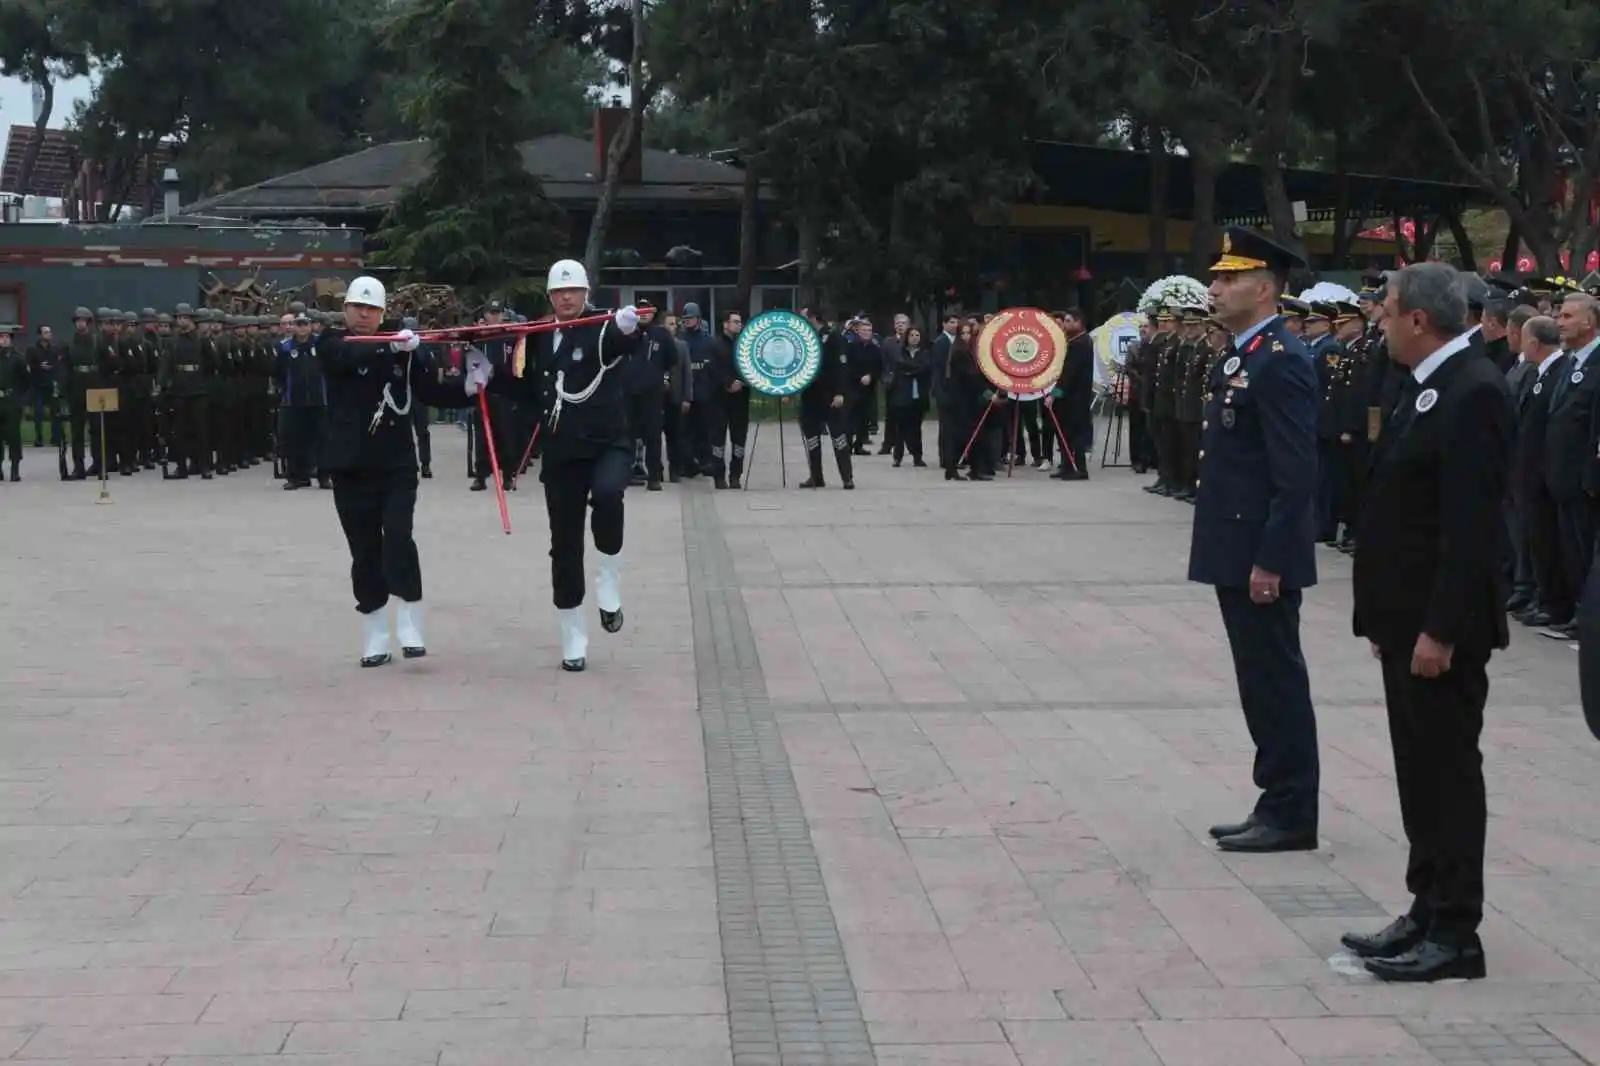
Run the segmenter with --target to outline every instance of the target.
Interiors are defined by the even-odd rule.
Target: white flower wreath
[[[1163,308],[1175,309],[1183,307],[1210,307],[1208,287],[1194,278],[1183,275],[1172,275],[1158,280],[1147,287],[1140,299],[1136,309],[1142,314],[1154,314]]]

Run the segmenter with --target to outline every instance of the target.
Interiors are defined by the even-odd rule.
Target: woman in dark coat
[[[892,350],[895,362],[889,369],[891,376],[888,397],[890,431],[893,441],[893,465],[899,467],[906,451],[910,451],[915,467],[924,467],[922,444],[922,423],[928,410],[931,373],[931,354],[924,344],[922,331],[913,325],[908,330],[901,346]]]

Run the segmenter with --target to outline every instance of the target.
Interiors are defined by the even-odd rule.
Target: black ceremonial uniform
[[[470,401],[461,387],[441,385],[421,349],[416,352],[395,351],[389,343],[350,342],[348,329],[325,329],[316,342],[327,383],[327,434],[324,444],[324,462],[333,479],[335,506],[352,555],[351,579],[357,611],[366,615],[383,609],[391,595],[411,604],[422,600],[420,565],[412,534],[419,470],[410,406],[417,401],[447,408],[467,406]],[[395,323],[385,323],[378,332],[393,332]]]
[[[710,400],[708,411],[713,475],[717,487],[739,488],[743,474],[750,419],[750,388],[738,372],[734,354],[738,335],[730,336],[724,331],[712,343],[710,349],[715,368],[713,376],[720,392]]]
[[[559,610],[574,610],[583,604],[586,591],[584,564],[584,518],[592,506],[591,525],[596,551],[609,557],[621,554],[624,536],[623,496],[631,477],[633,438],[629,420],[626,365],[644,333],[625,334],[613,321],[531,334],[527,338],[525,376],[517,379],[504,364],[496,365],[490,388],[537,407],[541,414],[541,475],[551,533],[550,552],[554,606]],[[586,306],[577,317],[592,317],[602,313]]]
[[[678,364],[678,349],[672,334],[662,326],[652,325],[644,328],[645,336],[637,345],[629,363],[628,386],[630,424],[635,438],[643,447],[648,488],[652,491],[659,490],[663,476],[662,439],[670,381]]]
[[[0,347],[0,455],[9,450],[10,480],[18,481],[22,447],[21,428],[25,397],[28,391],[31,376],[26,355],[10,342],[12,326],[0,326],[0,331],[7,339],[7,343]],[[42,426],[36,426],[36,433],[43,434]]]
[[[291,337],[277,355],[275,374],[281,404],[283,433],[279,448],[285,459],[285,490],[308,487],[314,472],[326,483],[327,475],[321,456],[327,414],[328,388],[321,351],[326,345],[318,337],[308,336],[304,341]],[[412,407],[413,412],[427,406],[420,398]]]
[[[1311,354],[1316,363],[1320,391],[1318,409],[1318,496],[1317,507],[1318,541],[1332,545],[1337,539],[1340,522],[1345,519],[1344,506],[1349,477],[1350,452],[1345,421],[1349,383],[1348,356],[1342,344],[1329,333],[1311,344]]]
[[[212,371],[213,352],[193,326],[187,329],[181,328],[169,339],[163,351],[157,378],[166,413],[164,421],[167,443],[168,478],[181,479],[193,475],[210,479],[208,408],[208,379]],[[193,314],[188,305],[180,304],[177,310],[179,318],[192,320]]]
[[[1176,468],[1178,477],[1174,493],[1175,498],[1186,501],[1194,500],[1194,485],[1198,472],[1198,458],[1209,368],[1212,354],[1202,338],[1184,339],[1180,346],[1177,371],[1178,380],[1175,410],[1179,430]]]
[[[822,344],[822,357],[816,377],[801,393],[800,418],[810,476],[800,487],[819,488],[825,485],[822,457],[823,436],[830,438],[843,487],[854,489],[849,421],[847,377],[850,371],[849,355],[844,340],[834,329],[813,320]],[[835,398],[842,402],[834,407]]]
[[[494,475],[490,452],[492,442],[501,471],[502,487],[507,490],[513,489],[517,472],[514,468],[522,456],[517,429],[519,404],[511,396],[490,390],[483,405],[473,402],[469,426],[471,440],[470,461],[471,490],[486,491],[488,479]],[[483,341],[479,346],[495,366],[508,366],[514,355],[515,342],[504,339]],[[534,335],[530,335],[525,350],[526,357],[531,364]],[[488,406],[489,426],[485,428],[482,406]]]
[[[1179,340],[1174,332],[1164,331],[1153,337],[1154,371],[1151,383],[1150,428],[1154,439],[1159,480],[1149,490],[1161,495],[1172,495],[1179,490],[1178,462],[1179,436],[1176,415],[1176,395],[1179,376]]]

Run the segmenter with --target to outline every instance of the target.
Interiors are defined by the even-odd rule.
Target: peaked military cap
[[[1359,305],[1353,302],[1341,300],[1332,302],[1333,312],[1332,321],[1341,322],[1363,317]]]
[[[1154,316],[1155,321],[1175,321],[1179,317],[1176,309],[1167,305],[1161,305]]]
[[[1332,302],[1324,301],[1311,301],[1309,305],[1309,312],[1306,316],[1308,320],[1318,320],[1331,321],[1336,313],[1336,307]]]
[[[1293,297],[1285,297],[1280,300],[1279,313],[1286,317],[1307,318],[1311,312],[1311,306],[1305,302]]]
[[[1208,306],[1193,305],[1180,308],[1184,324],[1190,324],[1203,322],[1209,314],[1210,310]]]
[[[1484,275],[1482,280],[1491,288],[1506,294],[1516,293],[1522,286],[1521,281],[1514,275],[1502,270]]]
[[[1286,277],[1293,269],[1307,265],[1302,257],[1278,244],[1260,231],[1246,227],[1228,227],[1224,232],[1221,250],[1213,260],[1210,269],[1213,273],[1237,273],[1253,271],[1269,271],[1280,278]]]

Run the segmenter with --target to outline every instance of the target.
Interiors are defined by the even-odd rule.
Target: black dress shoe
[[[1515,615],[1515,620],[1524,625],[1535,628],[1549,626],[1555,622],[1555,617],[1538,608],[1531,608]]]
[[[1391,982],[1429,982],[1451,979],[1483,979],[1486,975],[1486,959],[1480,942],[1474,936],[1469,944],[1452,944],[1429,938],[1423,939],[1407,952],[1390,958],[1370,958],[1365,961],[1365,968],[1380,980]]]
[[[586,658],[578,658],[576,659],[564,659],[561,664],[561,670],[568,672],[583,672],[586,667]]]
[[[1246,853],[1272,853],[1296,851],[1314,851],[1319,846],[1316,831],[1278,829],[1257,823],[1245,832],[1217,839],[1217,846],[1222,851]]]
[[[1226,823],[1214,825],[1209,829],[1210,836],[1214,839],[1220,839],[1241,834],[1245,832],[1259,824],[1256,816],[1252,813],[1239,823]]]
[[[1340,937],[1340,944],[1361,958],[1390,958],[1408,952],[1424,939],[1426,931],[1422,923],[1408,914],[1401,916],[1379,931],[1372,934],[1345,933]]]
[[[1505,606],[1505,611],[1510,614],[1516,614],[1532,606],[1532,598],[1524,595],[1514,596],[1508,600]]]
[[[623,625],[624,617],[621,609],[611,613],[601,608],[599,614],[602,628],[609,633],[615,633],[620,631]]]
[[[662,482],[658,479],[654,479],[647,482],[647,491],[658,492],[663,490]]]
[[[475,492],[486,491],[486,479],[482,478],[475,478],[469,486],[469,490]]]

